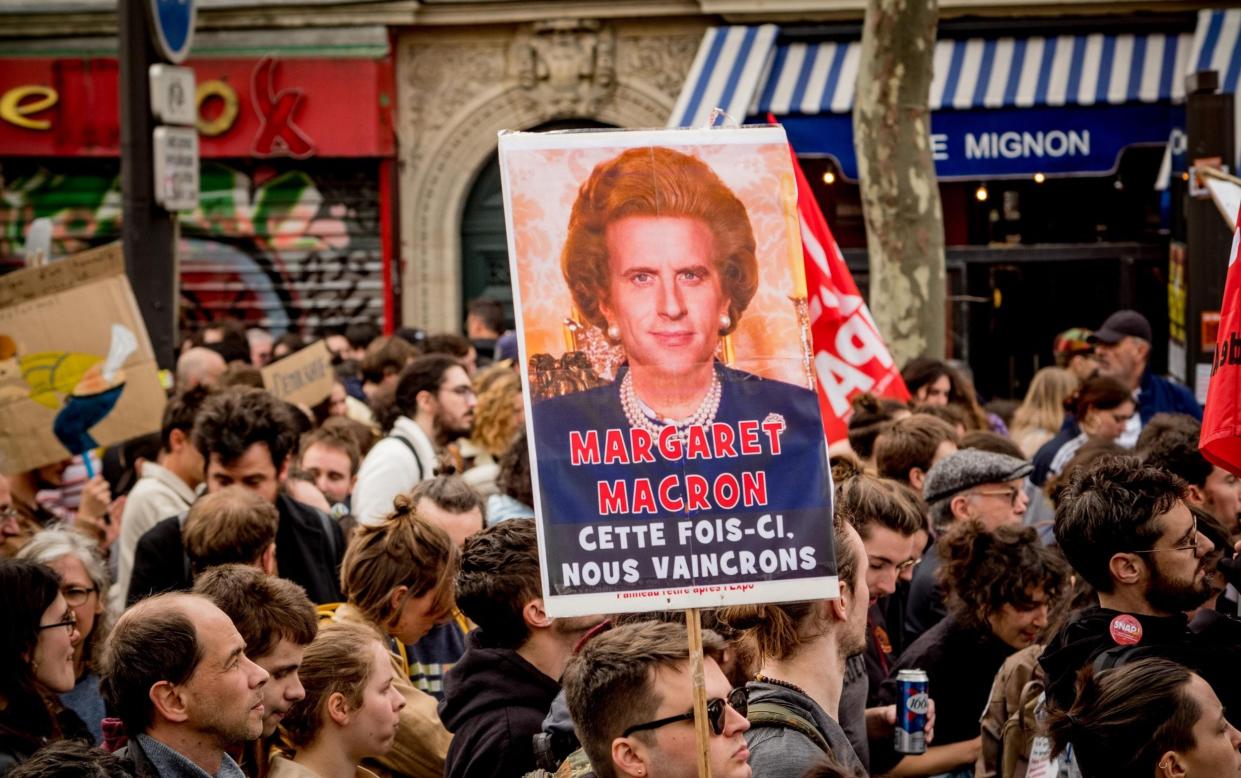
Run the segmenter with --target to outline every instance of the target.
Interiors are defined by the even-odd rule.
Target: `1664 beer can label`
[[[930,706],[929,687],[929,678],[926,671],[912,669],[899,671],[897,677],[897,700],[895,742],[896,753],[907,754],[920,754],[925,752],[927,748],[925,730]]]

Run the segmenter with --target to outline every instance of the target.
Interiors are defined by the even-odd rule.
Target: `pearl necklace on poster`
[[[627,371],[621,382],[620,397],[622,408],[631,427],[644,429],[656,438],[666,427],[671,426],[676,429],[676,434],[683,444],[688,444],[689,428],[696,426],[707,426],[713,422],[718,411],[722,393],[722,387],[717,371],[712,370],[712,383],[700,405],[690,417],[680,422],[662,418],[645,404],[635,393],[632,386],[632,374]]]

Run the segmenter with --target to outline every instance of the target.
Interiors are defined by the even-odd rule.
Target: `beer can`
[[[924,670],[906,669],[898,672],[896,681],[897,687],[895,741],[895,752],[903,754],[923,754],[927,748],[925,732],[929,708],[929,676]]]

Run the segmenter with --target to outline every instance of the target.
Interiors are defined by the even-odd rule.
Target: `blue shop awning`
[[[1113,170],[1121,149],[1139,143],[1165,144],[1172,127],[1183,124],[1184,75],[1195,52],[1206,51],[1191,34],[1096,34],[937,40],[930,97],[932,146],[940,178],[980,178],[1045,174],[1100,174]],[[705,125],[716,104],[734,116],[763,121],[769,112],[780,117],[798,154],[834,156],[846,177],[856,178],[851,119],[861,46],[859,41],[817,42],[779,42],[777,31],[768,27],[716,27],[707,32],[670,126]],[[1235,47],[1237,25],[1223,19],[1219,39],[1231,28]]]

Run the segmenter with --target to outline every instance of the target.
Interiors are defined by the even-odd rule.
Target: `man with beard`
[[[454,734],[444,770],[445,778],[476,778],[525,774],[536,767],[533,740],[560,689],[559,680],[578,640],[604,617],[551,618],[544,609],[536,531],[533,519],[512,519],[481,531],[465,541],[456,582],[457,607],[479,627],[468,636],[466,653],[445,675],[440,715],[445,727]]]
[[[1182,479],[1161,470],[1144,466],[1134,457],[1110,457],[1075,473],[1058,506],[1054,533],[1063,552],[1077,573],[1097,590],[1099,605],[1076,612],[1049,642],[1039,662],[1046,673],[1048,699],[1063,711],[1073,704],[1078,671],[1099,661],[1108,666],[1140,656],[1159,655],[1182,662],[1204,676],[1223,700],[1236,699],[1235,665],[1238,658],[1237,642],[1196,635],[1189,630],[1186,612],[1202,605],[1216,593],[1213,545],[1200,531],[1185,501],[1186,487]]]
[[[430,354],[413,360],[402,372],[395,391],[394,402],[399,414],[385,438],[378,442],[367,455],[359,469],[353,493],[353,512],[361,525],[377,526],[393,511],[393,498],[407,492],[420,482],[435,476],[439,456],[446,444],[470,432],[477,399],[465,369],[458,360],[443,354]]]
[[[204,774],[221,778],[245,778],[238,766],[225,750],[232,745],[256,739],[262,735],[265,710],[262,700],[269,673],[246,657],[246,643],[227,615],[204,596],[177,593],[154,596],[129,609],[118,621],[105,645],[101,690],[110,708],[119,716],[130,739],[120,754],[130,760],[137,778],[193,778]]]

